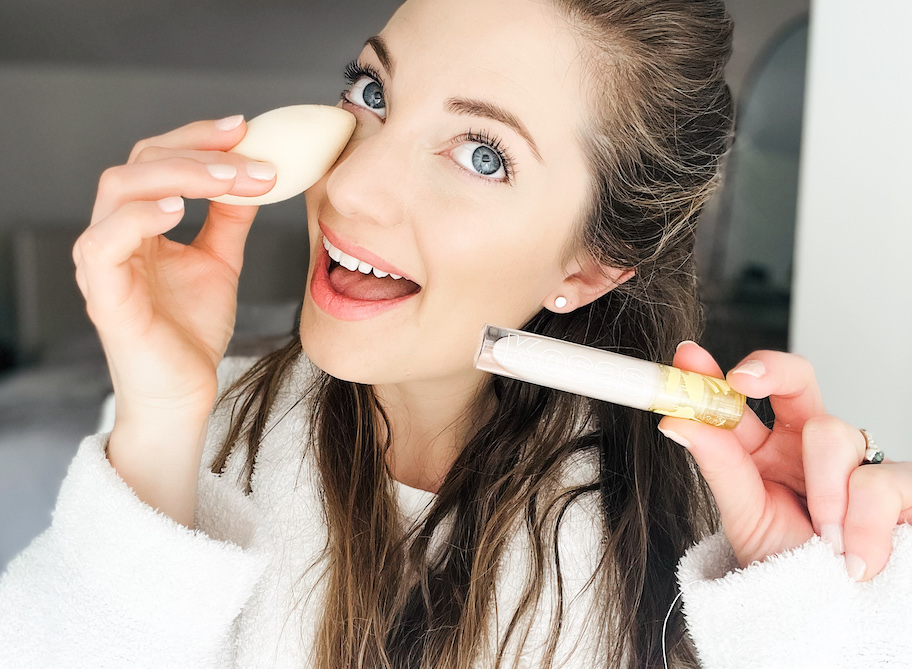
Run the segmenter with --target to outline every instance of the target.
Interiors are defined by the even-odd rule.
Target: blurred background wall
[[[69,249],[89,219],[98,177],[107,166],[123,162],[135,141],[195,120],[243,113],[249,118],[276,106],[306,102],[334,104],[343,85],[342,68],[360,52],[364,39],[380,30],[400,0],[133,0],[128,3],[100,0],[60,3],[49,0],[5,0],[0,6],[0,339],[0,567],[48,523],[57,487],[81,436],[94,430],[98,406],[109,389],[103,359],[74,281]],[[796,270],[794,241],[805,111],[809,0],[731,0],[727,3],[736,23],[735,49],[727,74],[738,104],[738,136],[729,159],[725,186],[704,213],[697,251],[707,311],[706,343],[727,369],[756,347],[788,348],[790,328],[808,332],[796,323],[821,322],[821,315],[809,307],[795,313]],[[254,350],[291,328],[306,273],[307,246],[303,199],[262,208],[248,243],[240,293],[235,351]],[[878,57],[894,69],[888,97],[904,75],[908,86],[908,47],[886,43]],[[203,220],[205,204],[190,202],[175,238],[190,240]],[[825,266],[830,228],[818,228],[801,247]],[[805,306],[829,285],[818,267],[802,287]],[[834,341],[832,330],[801,336],[801,351],[815,361],[815,340]],[[801,202],[811,230],[816,217],[830,219],[839,213],[815,211],[809,200]],[[860,166],[851,156],[829,156],[832,171]],[[824,388],[826,398],[844,388],[838,375]],[[894,180],[909,169],[894,162],[884,169]],[[869,29],[875,33],[891,14],[881,12]],[[890,444],[891,456],[904,446],[912,459],[912,444]],[[885,225],[896,225],[896,215],[878,213]],[[912,313],[909,303],[898,303],[892,313]],[[822,185],[814,198],[837,198]],[[901,14],[903,0],[884,0]],[[861,267],[851,267],[843,276],[858,276]],[[863,120],[864,101],[856,98],[856,106]],[[870,415],[862,410],[853,420],[866,421]],[[840,304],[826,306],[845,318]],[[859,353],[856,366],[863,371],[865,357]],[[848,0],[826,0],[831,7]]]

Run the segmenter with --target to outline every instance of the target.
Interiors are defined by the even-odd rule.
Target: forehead
[[[382,32],[396,65],[394,84],[401,78],[420,78],[423,96],[436,100],[455,95],[480,98],[500,104],[520,118],[535,137],[562,129],[571,134],[586,116],[583,101],[584,71],[581,56],[581,38],[551,2],[539,0],[408,0],[395,14]]]

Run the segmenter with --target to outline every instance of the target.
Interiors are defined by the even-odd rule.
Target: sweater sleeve
[[[244,524],[245,512],[250,522],[250,510],[230,515],[236,526],[221,528],[226,537],[216,538],[199,530],[188,529],[140,501],[106,459],[107,433],[85,438],[71,464],[59,494],[51,527],[10,563],[0,582],[0,667],[223,667],[230,664],[233,625],[266,565],[267,557],[226,538],[252,533]],[[203,478],[200,495],[213,495],[213,482]],[[243,510],[242,499],[235,500],[239,510]]]
[[[800,547],[739,570],[732,550],[723,534],[713,535],[690,550],[680,562],[678,574],[689,632],[698,650],[701,666],[707,669],[739,668],[828,667],[847,669],[910,667],[912,652],[912,525],[898,525],[893,534],[893,553],[884,571],[866,583],[856,583],[847,574],[843,558],[835,555],[829,545],[816,537]]]

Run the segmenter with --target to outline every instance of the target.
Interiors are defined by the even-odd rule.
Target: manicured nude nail
[[[230,180],[235,178],[237,174],[237,170],[234,166],[225,164],[207,164],[206,168],[212,177],[221,180]]]
[[[766,367],[760,360],[747,360],[731,371],[730,374],[743,374],[755,377],[756,378],[762,378],[766,373]]]
[[[681,347],[685,345],[690,344],[698,345],[696,341],[690,340],[683,340],[677,345],[676,350],[680,350]]]
[[[692,447],[692,443],[688,440],[682,436],[670,430],[659,428],[659,431],[668,438],[678,444],[685,448],[689,449]]]
[[[830,544],[836,554],[839,555],[844,552],[843,535],[842,527],[838,524],[823,524],[820,529],[820,537],[826,542]]]
[[[864,577],[866,569],[866,563],[858,556],[852,553],[846,553],[845,560],[846,569],[850,577],[856,581],[860,581]]]
[[[215,125],[218,130],[223,131],[230,131],[236,129],[244,119],[244,115],[233,115],[235,116],[230,116],[217,121]]]
[[[164,198],[158,201],[157,204],[161,211],[165,213],[175,213],[184,210],[184,202],[182,198],[178,196]]]
[[[276,177],[276,167],[270,163],[264,162],[247,162],[246,167],[247,175],[256,180],[269,181]]]

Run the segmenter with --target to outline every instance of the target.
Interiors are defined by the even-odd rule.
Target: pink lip
[[[368,250],[356,245],[345,241],[338,237],[319,221],[318,226],[323,234],[331,244],[343,252],[367,263],[379,270],[386,273],[404,277],[410,280],[410,277],[399,269],[391,265],[381,258]]]
[[[399,306],[404,302],[419,294],[420,290],[406,296],[390,300],[379,300],[373,301],[353,299],[338,293],[333,289],[329,279],[328,271],[330,260],[328,253],[322,245],[317,249],[318,255],[315,264],[310,287],[311,298],[318,307],[328,314],[340,320],[355,321],[370,319]],[[335,244],[331,238],[331,243]]]

